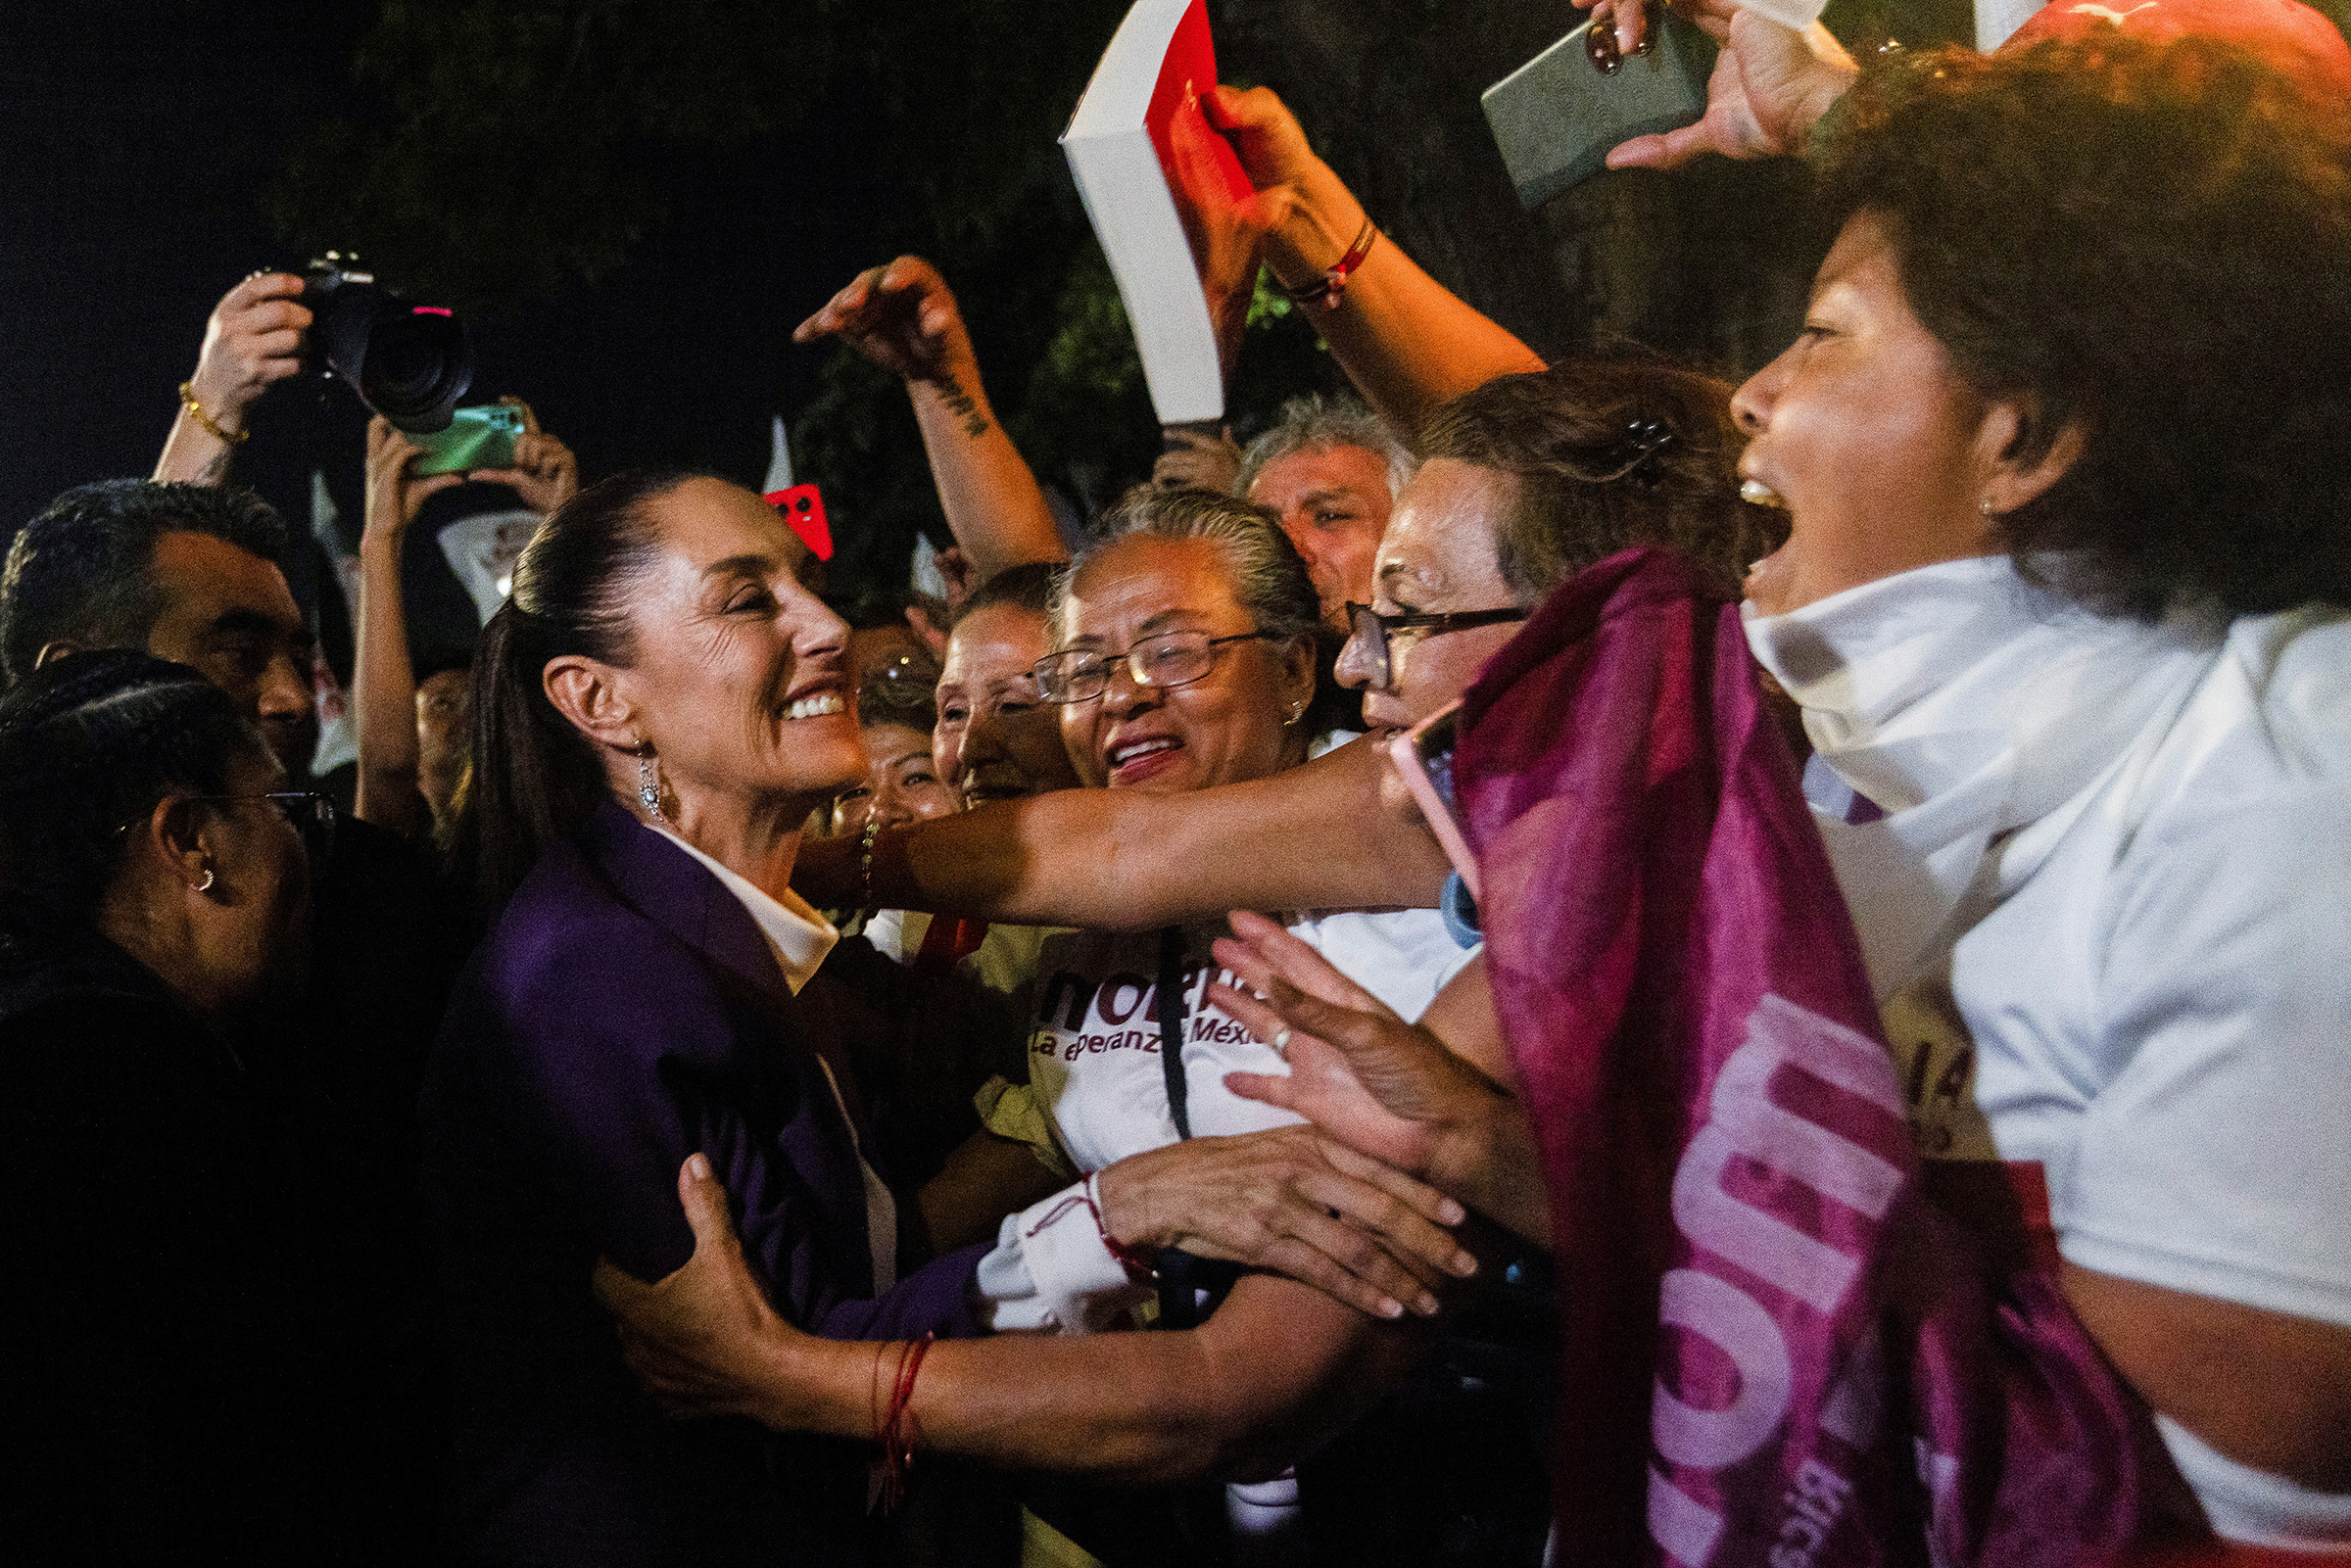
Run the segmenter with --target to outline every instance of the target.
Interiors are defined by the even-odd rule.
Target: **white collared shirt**
[[[814,974],[839,940],[840,931],[788,886],[779,899],[666,828],[657,830],[710,871],[744,906],[764,938],[789,988],[795,996]],[[864,1157],[854,1120],[850,1116],[830,1064],[819,1053],[814,1058],[823,1070],[858,1157],[866,1200],[868,1232],[876,1295],[895,1284],[897,1223],[894,1197]]]

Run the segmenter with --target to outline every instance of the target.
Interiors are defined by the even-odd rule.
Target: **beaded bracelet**
[[[192,382],[184,381],[178,385],[177,393],[187,412],[202,428],[216,439],[233,446],[242,444],[250,438],[250,430],[242,429],[235,431],[224,430],[205,409],[193,391]]]
[[[1337,261],[1324,270],[1317,282],[1297,289],[1281,285],[1280,292],[1294,304],[1314,307],[1326,310],[1335,310],[1340,303],[1350,276],[1363,262],[1374,245],[1379,232],[1367,214],[1362,227],[1354,241]]]
[[[883,827],[878,818],[869,817],[860,835],[860,868],[862,902],[861,909],[870,914],[877,908],[874,890],[874,860],[877,841]]]

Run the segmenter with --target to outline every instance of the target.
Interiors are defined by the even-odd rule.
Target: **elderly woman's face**
[[[960,787],[967,804],[974,806],[1075,786],[1079,782],[1063,742],[1058,710],[1041,702],[1031,670],[1051,648],[1048,618],[1015,604],[999,603],[964,615],[951,633],[936,691],[937,723],[933,735],[935,760],[941,775]]]
[[[1290,761],[1289,744],[1313,687],[1313,651],[1303,641],[1285,647],[1260,639],[1227,641],[1211,649],[1213,664],[1201,679],[1174,689],[1137,686],[1123,654],[1151,637],[1180,630],[1223,639],[1256,631],[1254,620],[1238,600],[1218,548],[1204,542],[1133,538],[1107,547],[1090,560],[1072,585],[1062,621],[1064,649],[1090,649],[1115,660],[1108,688],[1099,697],[1062,707],[1063,738],[1084,784],[1175,793],[1270,776]]]
[[[1434,458],[1423,464],[1400,495],[1378,552],[1373,607],[1384,614],[1468,612],[1511,606],[1515,601],[1497,564],[1496,524],[1511,501],[1514,483],[1508,475],[1454,459]],[[1352,639],[1337,663],[1340,684],[1363,691],[1366,728],[1375,732],[1408,728],[1462,695],[1489,658],[1521,630],[1516,622],[1437,633],[1407,629],[1389,634],[1390,678],[1384,687],[1372,687],[1373,660],[1363,639]]]
[[[804,801],[803,812],[864,775],[865,757],[842,668],[847,628],[795,579],[792,536],[779,515],[756,495],[722,481],[696,478],[652,501],[660,542],[652,569],[628,588],[633,647],[630,666],[614,673],[615,687],[656,754],[667,787],[683,801],[696,795]]]
[[[1790,509],[1790,539],[1751,570],[1747,598],[1760,613],[1779,614],[1866,583],[1931,563],[2000,551],[1996,524],[1978,508],[2016,427],[2008,413],[1972,391],[1958,375],[1942,345],[1913,313],[1901,286],[1896,256],[1881,221],[1865,212],[1848,221],[1816,276],[1804,331],[1795,344],[1744,385],[1733,399],[1734,414],[1751,439],[1739,465],[1742,478],[1767,486]]]

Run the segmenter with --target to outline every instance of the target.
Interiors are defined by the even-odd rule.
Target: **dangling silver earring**
[[[656,759],[648,741],[638,755],[639,798],[648,813],[656,821],[667,822],[661,803],[660,782]]]
[[[216,879],[215,870],[208,866],[204,872],[202,880],[194,886],[193,890],[199,893],[209,892],[215,885]]]

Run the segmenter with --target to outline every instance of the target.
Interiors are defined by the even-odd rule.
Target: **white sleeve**
[[[2082,1267],[2181,1291],[2351,1327],[2351,1140],[2343,1127],[2351,1103],[2351,804],[2342,785],[2298,783],[2238,797],[2244,804],[2169,827],[2150,823],[2120,870],[2097,989],[2104,1068],[2067,1173],[2053,1172],[2052,1210],[2064,1256]]]
[[[995,1332],[1084,1334],[1115,1327],[1129,1309],[1150,1297],[1150,1287],[1135,1282],[1105,1243],[1089,1178],[1001,1221],[997,1246],[981,1260],[976,1278],[988,1327]]]

